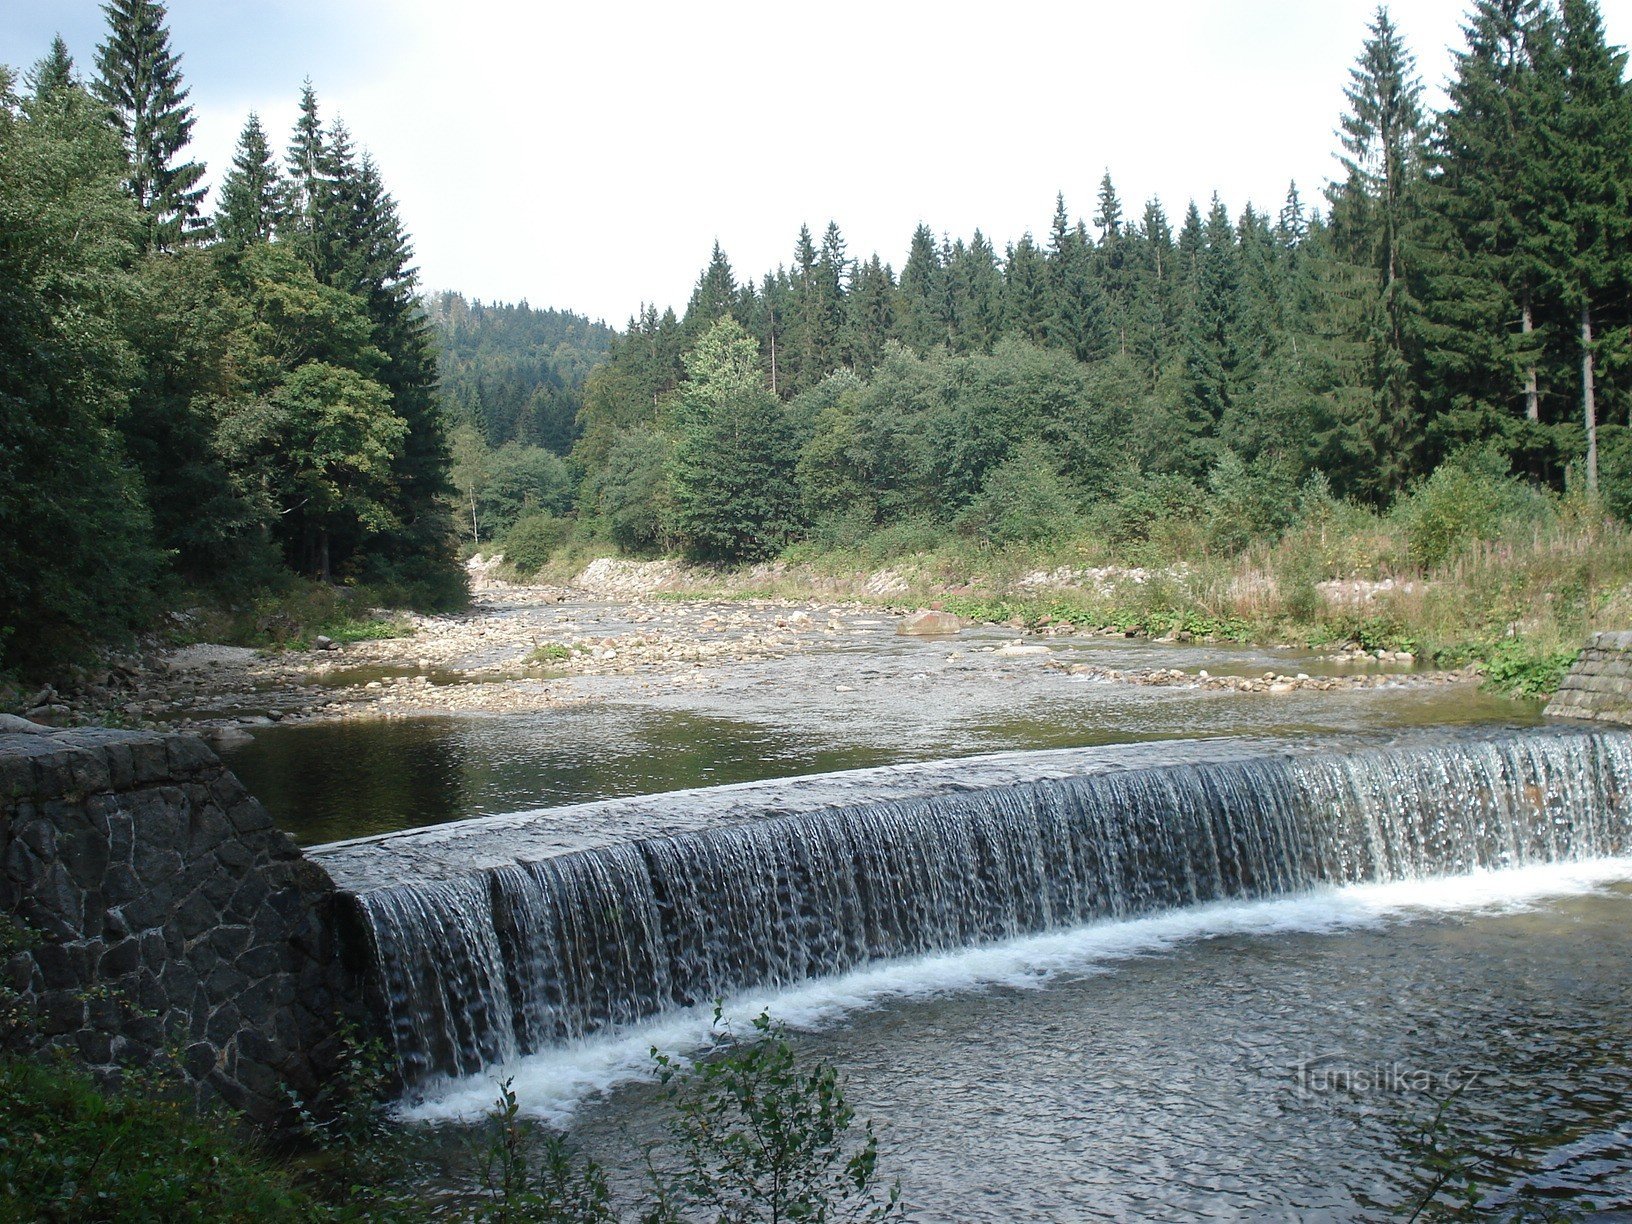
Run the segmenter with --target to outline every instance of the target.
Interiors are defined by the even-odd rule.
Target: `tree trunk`
[[[327,584],[331,582],[330,549],[329,533],[325,527],[320,532],[319,551],[320,573],[321,581]]]
[[[1590,306],[1583,304],[1580,318],[1582,353],[1581,367],[1582,389],[1582,404],[1587,442],[1587,487],[1590,493],[1596,493],[1598,488],[1598,447],[1592,324]]]
[[[1538,374],[1534,361],[1530,360],[1526,368],[1525,393],[1526,417],[1530,422],[1539,422],[1539,405]],[[1527,355],[1529,348],[1529,339],[1534,329],[1533,311],[1530,292],[1527,287],[1523,295],[1521,329],[1526,340],[1525,344]]]

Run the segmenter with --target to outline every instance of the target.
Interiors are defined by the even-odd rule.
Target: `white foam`
[[[794,1029],[830,1025],[857,1011],[904,999],[997,987],[1043,988],[1056,975],[1108,972],[1127,958],[1155,955],[1180,944],[1209,938],[1374,929],[1431,915],[1522,910],[1547,900],[1599,891],[1611,884],[1632,881],[1632,856],[1321,890],[1268,900],[1209,904],[1125,921],[1110,921],[973,948],[871,966],[838,977],[814,980],[783,989],[751,991],[724,1001],[724,1018],[740,1033],[764,1010]],[[399,1115],[410,1121],[451,1121],[479,1116],[492,1108],[498,1082],[510,1078],[524,1113],[563,1126],[581,1102],[616,1085],[652,1076],[652,1047],[677,1055],[693,1054],[709,1045],[713,1030],[711,1005],[662,1016],[625,1030],[548,1050],[478,1075],[422,1086],[415,1100],[402,1104]]]

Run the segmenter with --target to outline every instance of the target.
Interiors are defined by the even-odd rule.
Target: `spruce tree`
[[[1562,0],[1559,51],[1562,93],[1555,93],[1554,159],[1563,189],[1556,198],[1555,241],[1550,244],[1558,297],[1575,328],[1581,420],[1586,439],[1584,461],[1586,484],[1591,491],[1598,488],[1599,381],[1604,370],[1624,367],[1628,357],[1628,304],[1632,299],[1632,145],[1632,96],[1624,79],[1626,54],[1606,44],[1601,17],[1593,0]]]
[[[1005,332],[1035,344],[1041,344],[1046,336],[1049,307],[1048,277],[1046,263],[1031,234],[1026,231],[1018,242],[1008,247],[1006,253],[1003,316]]]
[[[314,86],[309,78],[303,84],[297,120],[292,131],[285,159],[286,170],[279,224],[279,235],[314,269],[321,265],[324,240],[321,227],[323,205],[328,188],[327,175],[329,159]]]
[[[124,145],[129,167],[127,185],[146,219],[145,245],[151,249],[169,249],[200,228],[199,208],[206,189],[200,184],[206,168],[201,163],[176,160],[189,143],[195,120],[179,71],[180,56],[170,50],[165,6],[155,0],[112,0],[103,6],[109,25],[108,37],[99,47],[94,92],[106,106]]]
[[[922,353],[948,342],[948,329],[944,311],[945,293],[945,273],[933,234],[926,225],[920,224],[915,229],[899,284],[899,306],[897,314],[898,337],[904,343]]]
[[[1386,496],[1398,491],[1416,471],[1422,433],[1415,369],[1421,343],[1420,308],[1414,283],[1422,274],[1420,243],[1420,194],[1426,130],[1420,106],[1421,87],[1413,58],[1385,8],[1378,8],[1345,94],[1350,106],[1340,126],[1345,181],[1331,188],[1333,237],[1339,254],[1370,272],[1374,288],[1360,315],[1370,356],[1368,420],[1360,431],[1369,438],[1375,495]]]
[[[1537,59],[1552,60],[1553,24],[1536,0],[1478,0],[1464,29],[1467,45],[1457,56],[1446,109],[1440,116],[1432,142],[1429,199],[1440,261],[1428,282],[1424,313],[1429,325],[1424,365],[1442,409],[1431,425],[1442,449],[1467,441],[1499,438],[1519,450],[1519,420],[1540,423],[1541,300],[1550,272],[1545,215],[1552,192],[1552,160],[1543,138],[1546,123]]]
[[[717,320],[733,312],[737,302],[737,287],[731,264],[716,239],[708,263],[695,286],[684,316],[684,324],[689,335],[699,336]]]
[[[47,101],[62,90],[76,85],[73,61],[65,42],[60,34],[55,36],[48,54],[35,65],[28,75],[27,82],[36,101]]]
[[[241,249],[254,243],[270,241],[275,231],[282,192],[278,172],[263,128],[257,114],[251,112],[240,136],[231,168],[223,181],[215,224],[216,235],[231,249]]]

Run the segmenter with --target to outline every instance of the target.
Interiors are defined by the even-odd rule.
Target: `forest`
[[[1211,198],[1171,217],[1160,200],[1125,205],[1108,170],[1085,218],[1058,197],[1047,232],[1004,241],[915,229],[902,266],[850,253],[839,225],[799,229],[790,263],[755,278],[740,275],[717,242],[682,313],[644,304],[620,332],[570,312],[421,292],[409,239],[379,167],[308,85],[282,151],[252,114],[207,213],[205,167],[187,158],[193,111],[158,3],[117,0],[94,64],[82,72],[63,45],[4,89],[0,125],[0,623],[6,626],[0,667],[24,671],[147,626],[163,607],[311,579],[381,601],[448,607],[463,598],[460,552],[502,550],[519,572],[593,548],[731,564],[777,558],[1017,553],[1123,563],[1257,556],[1314,532],[1377,545],[1300,560],[1297,585],[1452,563],[1469,546],[1550,533],[1619,557],[1632,494],[1632,94],[1592,0],[1480,0],[1470,8],[1442,111],[1430,111],[1411,50],[1385,9],[1375,14],[1346,87],[1335,178],[1313,202],[1293,185],[1271,210]],[[1590,619],[1596,574],[1576,610]]]
[[[955,239],[919,225],[899,274],[878,256],[852,257],[838,225],[798,232],[790,265],[741,280],[717,244],[682,316],[643,307],[588,378],[572,455],[582,472],[580,510],[622,546],[720,560],[767,558],[796,538],[843,542],[909,519],[999,545],[1079,531],[1083,515],[1114,537],[1139,533],[1150,517],[1231,499],[1236,511],[1213,533],[1225,548],[1287,527],[1310,486],[1349,503],[1384,509],[1448,462],[1552,491],[1601,496],[1617,514],[1629,510],[1629,305],[1632,301],[1632,118],[1623,65],[1590,1],[1483,0],[1472,8],[1443,113],[1427,113],[1412,54],[1385,10],[1377,12],[1346,90],[1338,176],[1315,208],[1292,186],[1275,210],[1192,202],[1175,221],[1156,199],[1129,210],[1107,171],[1087,220],[1058,200],[1048,232],[998,246],[981,231]]]
[[[81,73],[61,38],[20,83],[0,68],[0,627],[0,669],[40,669],[150,625],[160,610],[199,589],[232,600],[298,575],[369,582],[396,598],[434,605],[464,598],[449,516],[449,455],[429,326],[419,301],[411,246],[379,168],[337,118],[326,124],[310,81],[301,95],[299,119],[280,158],[256,115],[249,115],[211,216],[205,213],[205,166],[186,157],[195,119],[159,4],[116,0],[93,66]]]

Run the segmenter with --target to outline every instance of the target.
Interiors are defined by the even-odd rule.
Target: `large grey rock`
[[[943,636],[957,634],[962,627],[958,616],[948,612],[933,610],[921,610],[908,616],[900,622],[897,628],[898,635],[927,636]]]

